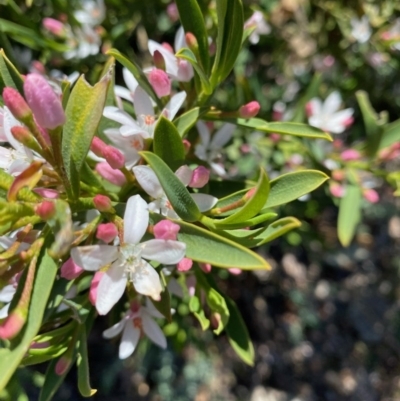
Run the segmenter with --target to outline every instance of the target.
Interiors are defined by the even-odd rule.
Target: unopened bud
[[[66,279],[68,280],[72,280],[76,278],[81,275],[84,271],[84,269],[79,266],[74,262],[72,258],[69,258],[61,267],[60,272],[61,277]]]
[[[196,54],[198,51],[198,42],[196,38],[193,33],[189,32],[188,31],[185,35],[185,39],[188,46],[190,50],[191,50]]]
[[[218,329],[221,323],[221,315],[219,313],[215,312],[211,314],[211,318],[210,319],[211,325],[214,330]]]
[[[192,65],[186,60],[179,58],[178,59],[178,73],[179,81],[184,82],[188,82],[192,79],[194,75],[194,71]]]
[[[108,223],[101,224],[97,227],[96,238],[101,240],[105,242],[105,243],[109,243],[113,241],[116,237],[118,235],[118,231],[116,226],[112,222]]]
[[[194,169],[191,180],[189,184],[189,187],[196,188],[201,188],[205,186],[208,183],[210,175],[210,171],[206,168],[203,166],[198,166],[198,167]]]
[[[168,220],[162,220],[153,226],[153,233],[156,239],[172,240],[176,240],[177,239],[177,235],[180,229],[180,226]]]
[[[55,19],[51,18],[44,18],[42,22],[43,27],[49,32],[54,35],[59,37],[63,37],[65,34],[65,28],[63,23]]]
[[[58,361],[56,364],[55,369],[55,373],[59,376],[61,376],[65,374],[69,368],[72,362],[72,361],[69,355],[63,355]]]
[[[21,95],[16,89],[9,87],[5,87],[2,94],[4,103],[8,108],[11,112],[15,118],[23,122],[32,115],[32,111],[25,100]]]
[[[174,50],[170,44],[166,42],[163,42],[161,45],[163,48],[173,54],[174,54]]]
[[[162,54],[157,50],[156,49],[153,55],[153,59],[155,67],[164,71],[165,71],[166,67],[164,58]]]
[[[343,161],[348,161],[359,160],[361,157],[361,153],[354,149],[348,149],[344,151],[343,151],[340,156]]]
[[[26,127],[19,126],[15,126],[11,128],[11,132],[15,139],[19,142],[25,146],[37,151],[37,150],[41,150],[40,149],[37,142],[32,134]]]
[[[191,147],[191,143],[186,139],[183,139],[182,142],[184,147],[185,153],[186,154],[188,153]]]
[[[44,198],[53,199],[59,198],[59,192],[53,189],[43,188],[34,188],[33,191],[38,194]]]
[[[65,115],[60,98],[56,94],[50,85],[44,77],[38,74],[28,74],[24,83],[24,92],[28,104],[32,110],[37,122],[41,127],[49,129],[54,129],[59,126],[64,124],[65,120]]]
[[[305,109],[307,117],[309,117],[313,116],[314,112],[313,102],[312,104],[312,102],[308,102],[305,107]]]
[[[100,157],[104,157],[103,154],[104,149],[108,146],[108,145],[99,138],[95,136],[96,137],[93,137],[90,147],[90,149],[96,156]]]
[[[253,197],[255,192],[256,192],[256,188],[254,188],[256,187],[252,188],[246,193],[244,197],[246,201],[248,201]]]
[[[256,116],[260,110],[260,106],[259,102],[255,101],[252,101],[242,106],[239,110],[239,114],[241,118],[246,118],[244,119],[252,118]]]
[[[106,162],[101,162],[96,165],[96,170],[98,174],[108,181],[118,186],[122,186],[127,182],[126,178],[123,173],[119,170],[114,169]]]
[[[211,272],[212,268],[211,264],[207,263],[199,263],[199,266],[203,272],[208,274],[209,273]]]
[[[233,275],[238,275],[242,274],[242,270],[238,268],[230,268],[228,269],[229,273],[231,273]]]
[[[192,259],[187,258],[183,258],[177,265],[177,270],[180,272],[185,272],[191,269],[193,263]]]
[[[369,202],[374,204],[379,202],[379,200],[380,198],[378,193],[373,189],[366,189],[363,193],[364,198]]]
[[[0,339],[6,340],[7,339],[11,339],[15,337],[19,333],[22,328],[24,324],[26,319],[17,311],[13,311],[5,320],[0,326]]]
[[[158,97],[162,97],[169,96],[171,92],[171,81],[165,71],[155,68],[150,72],[148,77],[149,81]]]
[[[334,197],[341,198],[344,196],[345,192],[345,187],[339,183],[333,182],[330,186],[329,188],[331,193]]]
[[[96,209],[101,212],[109,212],[113,210],[113,208],[112,203],[110,198],[104,195],[98,194],[93,198],[93,202],[95,206]]]
[[[56,208],[54,202],[45,200],[43,202],[36,206],[35,211],[36,213],[40,218],[44,220],[48,220],[52,218],[56,212]]]
[[[343,181],[346,175],[345,171],[341,170],[336,170],[332,171],[332,178],[337,181]]]
[[[173,2],[168,5],[166,10],[167,12],[168,17],[170,18],[171,22],[176,22],[179,18],[179,12],[176,3]]]
[[[103,150],[103,155],[106,160],[113,169],[120,169],[124,167],[125,163],[125,158],[121,151],[112,146],[106,146]]]

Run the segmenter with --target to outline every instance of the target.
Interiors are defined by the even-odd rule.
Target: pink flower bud
[[[187,44],[190,49],[196,53],[198,50],[198,42],[196,38],[193,33],[189,32],[188,31],[185,35],[185,39]]]
[[[282,136],[276,133],[272,133],[271,135],[270,133],[270,139],[275,143],[277,143],[281,141],[282,137]]]
[[[59,376],[61,376],[65,374],[69,368],[72,362],[71,358],[69,356],[63,355],[58,361],[56,364],[55,369],[55,373]]]
[[[240,117],[245,118],[245,119],[252,118],[256,116],[260,110],[260,106],[259,102],[255,101],[253,101],[244,105],[239,109],[239,113]]]
[[[363,195],[366,200],[371,203],[378,203],[380,198],[378,193],[373,189],[366,189],[363,193]]]
[[[196,277],[193,275],[188,275],[186,279],[186,285],[188,290],[189,296],[193,296],[195,295],[196,285]]]
[[[26,100],[32,110],[38,124],[44,128],[53,129],[65,123],[65,115],[60,98],[56,94],[44,77],[38,74],[28,74],[24,83],[24,91]]]
[[[44,198],[53,199],[59,198],[59,192],[55,190],[46,188],[34,188],[33,191],[38,194]]]
[[[0,339],[11,339],[15,337],[20,331],[24,325],[25,321],[24,317],[19,313],[17,311],[13,311],[5,320],[0,326]]]
[[[172,2],[174,3],[170,3],[167,7],[167,14],[171,21],[172,22],[176,22],[179,18],[179,12],[176,3]]]
[[[228,271],[233,275],[238,275],[242,274],[242,270],[238,268],[229,268]]]
[[[157,50],[156,50],[153,55],[153,58],[154,64],[157,69],[160,69],[165,71],[166,66],[165,65],[165,61],[163,55]]]
[[[101,224],[97,227],[96,238],[101,240],[105,242],[105,243],[109,243],[113,241],[116,237],[118,235],[118,231],[116,226],[112,222],[108,223]]]
[[[32,111],[29,107],[25,100],[21,95],[16,89],[9,87],[4,88],[2,95],[4,103],[8,108],[16,119],[23,121],[32,115]]]
[[[95,306],[97,297],[97,291],[99,283],[101,279],[105,272],[101,271],[99,271],[94,274],[90,287],[89,294],[89,300],[93,306]]]
[[[219,313],[215,312],[213,314],[212,312],[210,319],[211,325],[214,330],[218,329],[219,326],[221,322],[221,315]]]
[[[42,74],[45,74],[46,70],[46,69],[43,63],[37,60],[33,60],[31,64],[31,72]]]
[[[113,209],[112,204],[110,198],[104,195],[98,194],[93,199],[94,204],[97,210],[98,210],[101,212],[109,212]]]
[[[308,102],[305,107],[305,109],[307,117],[309,117],[313,116],[314,112],[313,104],[312,102]]]
[[[96,156],[100,157],[104,157],[105,156],[103,154],[104,150],[108,145],[99,138],[95,136],[96,137],[93,137],[91,144],[90,149]]]
[[[198,166],[198,167],[194,169],[191,180],[189,184],[189,187],[196,188],[201,188],[205,186],[208,183],[210,175],[210,171],[206,168],[203,166]]]
[[[43,27],[48,31],[54,35],[60,37],[64,36],[65,32],[65,28],[63,23],[55,19],[51,18],[44,18],[42,22]]]
[[[170,44],[166,42],[164,42],[160,45],[162,45],[162,47],[171,53],[174,54],[174,51]]]
[[[336,181],[343,181],[345,177],[346,176],[345,171],[341,170],[335,170],[333,171],[332,172],[332,178]]]
[[[101,162],[96,165],[96,170],[98,174],[108,181],[118,186],[122,186],[127,182],[126,178],[122,172],[116,169],[114,169],[106,162]]]
[[[153,233],[156,239],[173,240],[177,240],[177,235],[180,229],[180,226],[168,220],[162,220],[153,226]]]
[[[171,82],[166,72],[160,69],[155,68],[150,72],[148,77],[149,81],[157,95],[159,97],[169,96],[171,92]]]
[[[191,147],[191,143],[186,139],[183,139],[182,142],[184,147],[185,153],[186,154],[188,153]]]
[[[112,146],[106,146],[103,151],[103,153],[104,157],[109,164],[113,169],[120,169],[124,167],[125,163],[125,158],[121,151]]]
[[[11,132],[15,139],[19,142],[28,147],[34,146],[34,144],[36,144],[35,140],[32,134],[26,127],[19,126],[15,126],[11,128]]]
[[[74,262],[72,258],[69,258],[61,267],[60,272],[60,276],[68,280],[72,280],[76,278],[81,275],[84,271],[84,269],[79,266]]]
[[[361,153],[354,149],[348,149],[344,151],[343,151],[340,156],[343,161],[347,161],[358,160],[361,158]]]
[[[212,268],[211,264],[207,263],[199,263],[199,266],[203,272],[208,274],[209,273],[211,272]]]
[[[191,64],[186,60],[180,59],[178,59],[178,73],[179,81],[184,82],[188,82],[193,78],[194,74],[193,68]]]
[[[345,192],[345,187],[338,183],[334,182],[330,185],[330,189],[329,187],[331,193],[334,197],[341,198],[344,196]]]
[[[177,265],[177,270],[180,272],[185,272],[191,269],[193,263],[192,259],[187,258],[183,258]]]
[[[54,215],[56,211],[55,204],[51,201],[49,201],[45,200],[36,206],[35,209],[36,214],[42,219],[45,220],[51,219]]]

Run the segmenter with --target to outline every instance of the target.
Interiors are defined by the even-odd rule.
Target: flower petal
[[[8,315],[10,304],[9,302],[8,304],[7,304],[3,307],[0,309],[0,319],[6,318]]]
[[[132,102],[133,98],[132,97],[131,90],[130,92],[127,88],[117,85],[115,85],[114,89],[115,95],[119,97],[129,101]]]
[[[71,249],[71,256],[74,262],[79,266],[86,270],[91,271],[97,271],[102,267],[115,261],[118,257],[118,248],[114,246],[106,245],[93,245],[89,246],[85,246],[77,247]]]
[[[193,171],[189,166],[185,165],[183,165],[176,170],[175,174],[179,179],[185,186],[188,186],[191,180],[193,175]]]
[[[166,338],[163,332],[159,326],[151,317],[151,316],[146,313],[146,311],[142,311],[142,324],[143,330],[147,337],[153,342],[160,347],[164,349],[167,347],[167,343]]]
[[[156,175],[152,169],[148,166],[137,166],[133,167],[133,171],[136,178],[138,182],[145,192],[155,199],[161,198],[164,194],[162,187]]]
[[[16,291],[16,288],[12,285],[8,285],[1,289],[0,292],[0,302],[6,303],[11,302]]]
[[[186,92],[182,91],[174,95],[167,104],[162,112],[165,117],[172,121],[184,102],[186,98]]]
[[[124,67],[122,72],[124,80],[130,92],[134,93],[136,89],[138,86],[138,82],[134,76],[128,69]]]
[[[125,211],[124,218],[124,242],[131,244],[138,244],[145,233],[149,223],[149,216],[148,205],[140,195],[134,195],[128,199]]]
[[[140,330],[134,327],[133,321],[128,321],[125,326],[121,340],[119,348],[119,359],[125,359],[131,355],[134,351],[137,345],[140,338]]]
[[[153,55],[156,50],[158,50],[162,55],[164,59],[166,67],[166,72],[176,77],[178,73],[178,64],[176,56],[168,50],[158,43],[152,40],[149,40],[148,43],[149,52]]]
[[[234,131],[236,127],[235,125],[230,123],[226,123],[215,133],[211,141],[210,146],[211,149],[220,149],[231,140]]]
[[[128,126],[136,124],[135,123],[135,121],[129,114],[122,110],[117,107],[111,106],[106,106],[103,112],[103,116],[107,118],[117,122],[123,125],[128,125]]]
[[[127,323],[127,322],[126,318],[123,318],[122,320],[115,324],[111,327],[106,330],[102,333],[103,337],[104,338],[109,339],[115,337],[122,332],[122,331]]]
[[[160,300],[160,296],[162,289],[159,276],[155,269],[147,262],[143,259],[140,268],[136,270],[134,274],[132,279],[135,290],[140,294],[149,296],[157,301]]]
[[[145,116],[149,115],[153,116],[154,115],[154,111],[151,100],[149,96],[146,91],[139,86],[138,86],[135,91],[133,96],[133,100],[135,112],[136,114],[136,118],[139,119],[139,116]]]
[[[201,212],[204,212],[210,210],[218,201],[218,199],[210,195],[201,193],[192,193],[191,196],[195,202]]]
[[[122,296],[125,290],[127,282],[127,278],[125,274],[124,268],[117,260],[104,274],[100,280],[97,290],[96,305],[97,310],[100,315],[104,315],[108,313],[111,309],[119,300]]]
[[[322,114],[328,116],[329,116],[339,110],[342,100],[339,92],[338,91],[334,91],[327,97],[322,107]]]
[[[182,242],[172,240],[152,239],[141,244],[142,252],[142,257],[146,259],[169,265],[170,264],[176,264],[184,257],[186,249],[186,244]]]

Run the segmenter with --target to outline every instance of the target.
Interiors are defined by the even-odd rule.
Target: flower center
[[[141,249],[140,245],[126,244],[120,247],[120,261],[123,266],[126,273],[129,277],[130,280],[132,280],[134,275],[140,271],[144,263],[145,263],[141,257]]]

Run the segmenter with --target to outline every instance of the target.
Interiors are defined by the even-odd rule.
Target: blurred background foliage
[[[232,110],[249,101],[256,100],[261,104],[260,117],[270,120],[283,119],[300,122],[307,122],[306,103],[314,97],[325,98],[334,90],[339,91],[346,106],[354,108],[354,125],[334,137],[333,145],[314,143],[292,137],[279,137],[238,129],[226,153],[226,162],[233,186],[236,177],[254,178],[259,164],[266,167],[271,177],[308,167],[319,168],[330,174],[334,171],[352,172],[368,187],[375,188],[380,202],[361,201],[363,216],[355,228],[355,238],[347,248],[341,246],[337,234],[339,198],[326,185],[305,198],[283,206],[280,215],[294,215],[302,221],[302,227],[258,250],[274,267],[273,271],[232,275],[225,271],[213,271],[225,292],[236,301],[241,310],[256,348],[255,368],[245,367],[233,353],[224,337],[201,331],[199,324],[191,317],[187,303],[177,304],[174,322],[165,326],[164,330],[169,339],[169,349],[163,352],[143,340],[133,358],[123,363],[117,359],[117,343],[103,340],[100,333],[108,326],[107,318],[101,318],[91,332],[89,350],[93,387],[99,389],[94,400],[163,400],[340,401],[387,401],[400,399],[400,234],[399,199],[394,196],[399,175],[399,155],[388,159],[376,155],[349,162],[339,158],[345,148],[365,150],[368,129],[357,101],[356,91],[365,91],[376,113],[387,111],[388,123],[400,118],[400,3],[395,0],[332,1],[318,0],[244,0],[246,20],[256,10],[261,11],[271,31],[259,37],[259,43],[246,43],[240,54],[234,72],[216,94],[213,103],[217,108]],[[179,24],[171,11],[169,0],[105,0],[106,13],[93,27],[100,50],[86,57],[64,57],[69,48],[78,45],[43,28],[43,20],[50,17],[68,23],[72,31],[82,29],[75,12],[88,3],[82,1],[52,0],[26,1],[0,0],[0,45],[22,73],[40,69],[56,77],[61,74],[84,73],[91,83],[96,81],[107,58],[105,52],[113,46],[145,67],[152,61],[146,47],[148,38],[172,44]],[[36,370],[20,369],[0,400],[36,400],[43,381],[44,366]],[[75,388],[76,378],[72,371],[54,399],[61,401],[82,399]],[[368,19],[370,35],[364,43],[356,39],[352,23],[364,16]],[[199,0],[211,34],[215,31],[213,1]],[[123,84],[121,66],[117,65],[116,81]],[[398,143],[400,138],[397,127],[391,145]],[[337,165],[332,169],[326,160],[333,160]]]

